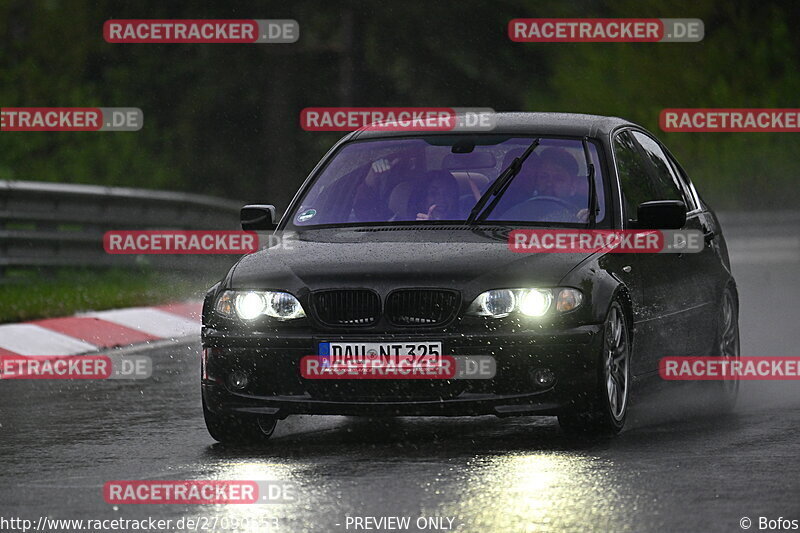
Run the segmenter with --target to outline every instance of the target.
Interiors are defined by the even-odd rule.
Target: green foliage
[[[191,279],[148,271],[115,270],[97,271],[73,269],[63,269],[57,272],[45,273],[22,271],[18,273],[17,282],[7,281],[0,291],[0,323],[71,315],[78,312],[145,305],[154,305],[188,299],[202,299],[197,287],[211,286],[208,280]]]
[[[774,205],[796,206],[800,196],[794,183],[800,171],[800,161],[795,155],[798,144],[797,134],[773,133],[666,133],[659,131],[658,116],[663,108],[794,108],[800,89],[800,78],[797,36],[788,31],[797,20],[796,10],[780,1],[759,3],[699,1],[670,3],[669,9],[659,9],[655,2],[608,2],[608,16],[631,16],[636,10],[643,16],[697,18],[705,20],[705,39],[699,43],[560,45],[554,51],[555,68],[545,102],[547,107],[573,111],[621,116],[645,126],[659,136],[683,164],[703,195],[713,203],[725,207],[761,208]],[[529,105],[542,106],[541,95],[528,98]]]
[[[0,137],[0,178],[106,184],[193,191],[285,206],[302,180],[339,134],[303,132],[298,123],[303,107],[345,105],[486,106],[501,110],[556,110],[618,115],[640,123],[666,141],[709,201],[723,207],[795,206],[799,196],[793,181],[799,170],[794,134],[660,133],[658,115],[665,107],[794,107],[800,84],[798,61],[800,13],[790,3],[698,0],[665,3],[652,0],[558,1],[504,0],[498,2],[411,0],[393,2],[300,0],[290,3],[275,0],[193,5],[144,0],[125,6],[109,0],[9,0],[0,4],[0,106],[67,106],[140,107],[144,112],[144,127],[140,132],[42,133],[3,133]],[[102,23],[109,18],[295,18],[301,23],[300,42],[286,45],[110,45],[102,39]],[[528,44],[511,42],[505,33],[508,20],[519,17],[693,17],[705,20],[706,37],[701,43],[639,44]]]

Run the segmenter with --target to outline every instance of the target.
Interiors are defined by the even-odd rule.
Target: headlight
[[[305,317],[305,313],[299,301],[292,295],[286,292],[272,291],[225,291],[218,299],[215,308],[217,313],[227,318],[239,318],[246,321],[253,320],[264,315],[280,320],[290,320]]]
[[[473,301],[466,313],[480,316],[489,316],[497,318],[503,317],[508,315],[516,309],[517,305],[515,291],[506,289],[500,290],[493,290],[485,292],[480,295]]]
[[[266,308],[265,299],[260,293],[254,292],[246,292],[248,293],[237,294],[235,297],[235,303],[234,307],[237,314],[241,319],[248,320],[254,319],[263,314]]]
[[[526,316],[537,317],[545,315],[550,308],[552,301],[552,293],[548,290],[531,289],[520,291],[519,303],[518,307],[520,312]]]
[[[467,315],[501,318],[516,312],[529,317],[543,317],[552,309],[554,300],[556,302],[555,309],[560,313],[570,311],[580,306],[582,302],[582,294],[579,290],[570,288],[562,288],[544,289],[528,288],[526,289],[498,289],[487,291],[481,294],[472,302],[467,311]]]

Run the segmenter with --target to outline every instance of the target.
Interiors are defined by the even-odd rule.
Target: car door
[[[638,270],[643,300],[638,308],[635,326],[636,357],[631,369],[636,374],[656,371],[659,358],[670,355],[690,355],[696,351],[697,330],[702,330],[706,325],[692,321],[704,304],[702,278],[695,269],[697,260],[689,254],[644,254],[637,254],[633,264]],[[614,137],[614,147],[623,199],[626,228],[635,228],[638,205],[646,201],[663,200],[687,200],[659,144],[649,136],[637,130],[624,130]],[[691,215],[684,230],[693,228],[700,221]]]
[[[721,279],[716,272],[716,254],[706,238],[708,223],[702,210],[688,190],[685,183],[676,172],[666,153],[658,141],[643,132],[633,131],[632,134],[650,165],[656,193],[669,199],[681,199],[687,207],[687,218],[683,229],[696,231],[703,235],[703,250],[697,253],[658,254],[667,269],[665,274],[663,270],[653,286],[659,286],[668,292],[662,296],[677,298],[675,311],[679,313],[675,321],[676,326],[681,328],[678,340],[674,345],[680,352],[676,355],[707,355],[708,339],[714,337],[714,304],[717,300],[716,280]]]
[[[692,340],[691,355],[715,355],[718,349],[714,346],[718,303],[722,300],[722,293],[730,277],[730,273],[726,265],[727,250],[723,249],[724,243],[721,230],[715,217],[700,200],[691,182],[683,169],[668,150],[664,149],[668,160],[691,207],[687,217],[687,227],[700,230],[703,234],[703,251],[692,255],[689,259],[696,275],[699,279],[700,291],[698,295],[703,306],[694,309],[697,334]]]

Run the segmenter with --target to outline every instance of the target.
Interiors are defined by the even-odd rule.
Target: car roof
[[[619,127],[632,126],[643,129],[639,125],[618,117],[573,113],[541,112],[505,112],[503,113],[494,113],[495,127],[490,131],[476,133],[501,134],[547,134],[552,135],[600,137],[609,135]],[[471,133],[450,131],[438,132],[424,132],[396,131],[392,132],[369,130],[359,130],[348,134],[346,140],[407,136],[412,133],[429,135],[440,134],[452,134]]]

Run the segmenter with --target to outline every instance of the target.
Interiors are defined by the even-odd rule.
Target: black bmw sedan
[[[269,438],[279,420],[293,414],[316,414],[380,416],[556,415],[563,430],[614,434],[624,427],[633,385],[658,377],[659,359],[666,356],[716,356],[735,359],[739,354],[737,293],[720,224],[673,155],[648,130],[619,118],[575,114],[504,113],[495,115],[495,129],[482,132],[352,132],[339,141],[312,171],[279,221],[272,205],[252,205],[242,208],[242,229],[273,232],[279,243],[241,258],[206,295],[203,311],[202,397],[206,423],[212,438],[227,443]],[[703,236],[695,253],[625,253],[607,248],[591,252],[517,253],[508,246],[511,233],[523,229],[566,230],[693,230]],[[712,383],[720,408],[731,407],[737,395],[737,380]],[[399,372],[405,363],[430,366],[435,371]],[[383,363],[383,372],[367,372],[362,366],[368,361]]]

